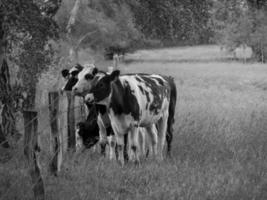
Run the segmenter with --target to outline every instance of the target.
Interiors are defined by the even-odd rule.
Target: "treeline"
[[[165,45],[192,45],[197,44],[210,43],[210,39],[213,33],[209,23],[210,19],[210,15],[209,12],[213,3],[209,0],[204,0],[200,1],[196,0],[148,0],[144,1],[134,0],[130,3],[131,10],[134,14],[136,25],[138,28],[145,36],[147,38],[159,40]]]
[[[234,49],[241,46],[247,46],[251,47],[254,55],[255,59],[262,62],[266,62],[267,56],[267,2],[264,0],[224,0],[220,1],[218,0],[214,0],[212,9],[212,13],[211,17],[213,24],[213,29],[215,33],[215,41],[225,46],[230,50]]]
[[[241,46],[248,46],[252,48],[255,58],[260,61],[265,62],[267,54],[267,8],[267,2],[264,0],[163,0],[123,0],[75,0],[80,2],[76,21],[73,25],[73,29],[69,32],[75,41],[80,41],[80,48],[89,47],[95,49],[103,49],[111,47],[120,48],[126,51],[130,51],[139,48],[185,45],[191,45],[217,43],[224,46],[230,51]],[[67,4],[72,8],[75,1],[65,0],[62,5]],[[68,17],[68,11],[62,15]],[[90,31],[95,32],[86,36]],[[60,19],[57,24],[61,25]]]

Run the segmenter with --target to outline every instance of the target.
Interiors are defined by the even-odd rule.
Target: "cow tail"
[[[175,82],[173,77],[169,77],[170,93],[170,99],[169,110],[169,114],[167,122],[167,132],[166,136],[167,146],[167,155],[171,156],[171,145],[173,137],[173,125],[175,121],[174,117],[175,115],[175,110],[177,98],[177,90]]]

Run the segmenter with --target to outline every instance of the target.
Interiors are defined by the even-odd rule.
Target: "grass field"
[[[49,176],[45,167],[43,173],[46,190],[46,198],[50,200],[90,199],[159,199],[212,200],[267,199],[267,64],[245,63],[238,61],[232,61],[215,46],[192,47],[141,51],[126,57],[129,63],[120,65],[122,72],[140,72],[165,74],[173,76],[176,81],[178,93],[178,100],[176,109],[174,139],[171,159],[166,159],[162,162],[151,160],[142,159],[141,166],[138,167],[131,163],[122,168],[116,162],[112,162],[100,157],[98,153],[89,151],[77,157],[73,154],[67,155],[61,172],[57,178]],[[18,156],[7,163],[0,165],[0,199],[32,199],[32,195],[30,181],[25,171],[25,165],[21,156],[22,152],[17,151]],[[41,161],[44,167],[45,162]]]

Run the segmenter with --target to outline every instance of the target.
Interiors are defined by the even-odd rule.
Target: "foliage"
[[[98,51],[102,51],[105,47],[114,46],[129,47],[136,41],[140,38],[140,34],[136,28],[130,11],[128,7],[125,3],[117,4],[115,0],[102,0],[96,1],[80,0],[79,5],[75,5],[77,1],[73,3],[73,1],[65,1],[56,16],[57,23],[58,23],[62,32],[62,36],[68,40],[76,50],[82,49],[91,48]],[[73,13],[74,6],[77,6],[76,14],[74,15]],[[69,26],[69,22],[71,22],[71,26]],[[68,13],[72,12],[71,14]]]
[[[35,90],[35,87],[39,76],[53,60],[53,50],[48,42],[50,38],[58,38],[57,29],[57,25],[51,17],[51,11],[47,14],[41,9],[42,3],[41,1],[28,0],[30,1],[14,0],[15,1],[2,0],[1,10],[3,15],[3,30],[7,47],[7,53],[10,59],[18,65],[20,70],[19,75],[23,82],[25,89],[28,94],[28,107],[33,106]]]
[[[192,0],[188,1],[174,0],[155,0],[141,1],[135,0],[135,3],[130,5],[134,14],[136,23],[142,33],[144,33],[146,37],[160,40],[166,43],[179,44],[191,44],[208,43],[211,36],[212,32],[209,26],[209,15],[210,5],[211,5],[209,0],[199,1]]]
[[[255,58],[260,61],[265,62],[267,57],[267,38],[266,34],[267,28],[267,14],[266,10],[267,6],[260,1],[250,1],[240,0],[236,1],[230,0],[232,1],[214,1],[214,4],[212,14],[212,19],[215,32],[215,40],[219,43],[225,46],[231,51],[238,47],[243,46],[249,46],[252,48]]]

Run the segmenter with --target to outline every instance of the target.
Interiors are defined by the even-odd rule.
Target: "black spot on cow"
[[[151,93],[153,97],[153,100],[150,105],[149,108],[150,111],[156,113],[154,114],[158,114],[163,102],[164,98],[169,98],[169,91],[170,90],[166,91],[166,86],[168,89],[168,85],[166,84],[162,81],[162,79],[160,83],[164,85],[159,86],[153,79],[155,78],[153,77],[145,76],[141,76],[145,85],[150,88],[151,88]],[[147,95],[148,97],[150,96],[148,95]]]
[[[135,78],[138,82],[142,82],[142,81],[137,75]]]
[[[135,120],[139,120],[140,116],[140,111],[138,102],[136,97],[129,84],[130,83],[126,81],[123,86],[119,79],[113,84],[113,91],[114,91],[111,98],[111,103],[110,107],[113,109],[114,113],[119,115],[122,114],[131,114],[132,116]],[[121,98],[116,98],[119,96],[121,96]]]
[[[69,77],[69,78],[66,84],[65,85],[64,90],[67,91],[71,91],[74,85],[78,82],[78,78],[74,77],[76,76],[73,76]]]
[[[77,132],[81,138],[83,142],[83,144],[86,148],[90,148],[96,144],[99,140],[99,128],[97,122],[97,114],[98,114],[95,106],[91,105],[90,106],[88,105],[90,107],[90,111],[86,121],[77,123],[77,127],[79,131]]]
[[[77,129],[80,131],[77,131],[78,135],[81,137],[83,144],[86,148],[90,148],[96,144],[99,140],[99,132],[97,124],[95,125],[97,126],[92,126],[92,124],[87,123],[87,121],[83,122],[81,122],[77,123]]]
[[[164,83],[162,79],[157,77],[153,77],[153,79],[157,80],[160,85],[164,86]]]
[[[143,90],[142,86],[138,85],[138,87],[143,95],[144,93],[145,95],[144,88]]]
[[[147,102],[150,103],[150,99],[149,92],[145,90],[145,94],[147,99]]]
[[[98,112],[102,115],[104,115],[107,111],[107,109],[105,105],[95,104],[97,105],[95,105]]]

